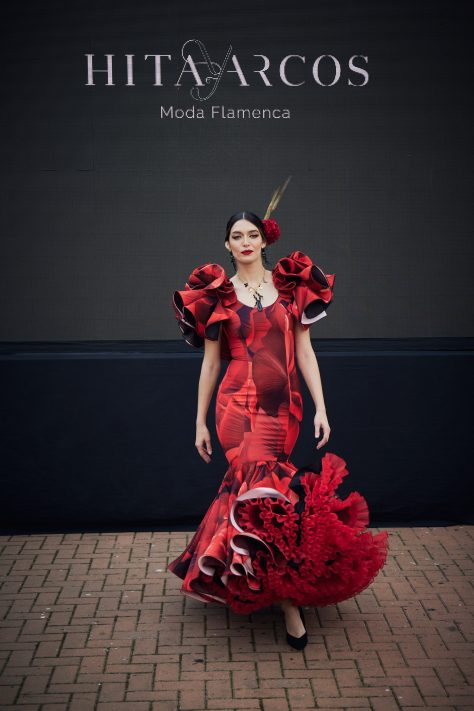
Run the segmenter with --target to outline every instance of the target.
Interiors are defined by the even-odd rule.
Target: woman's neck
[[[259,264],[251,265],[246,266],[239,266],[237,270],[236,279],[240,278],[244,282],[254,285],[259,284],[266,276],[266,272],[264,266]]]

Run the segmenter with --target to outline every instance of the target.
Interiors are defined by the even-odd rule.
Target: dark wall
[[[329,273],[336,273],[336,298],[329,317],[319,324],[317,333],[331,338],[392,338],[472,335],[472,198],[472,111],[470,35],[466,4],[422,2],[215,2],[51,2],[10,4],[4,12],[1,181],[0,339],[4,341],[155,340],[179,338],[170,303],[172,289],[181,288],[193,266],[215,260],[233,272],[222,242],[225,222],[235,210],[248,209],[263,214],[274,189],[290,174],[294,176],[275,215],[283,230],[281,240],[269,250],[272,262],[296,248],[306,252]],[[189,74],[175,87],[182,68],[181,49],[193,37],[202,41],[213,60],[221,63],[230,44],[251,86],[239,88],[236,74],[227,74],[210,100],[193,100]],[[211,105],[239,108],[287,107],[291,119],[162,119],[159,107],[204,107],[209,113]],[[341,64],[341,79],[333,86],[319,86],[312,77],[311,63],[324,53],[334,55]],[[105,66],[104,54],[114,54],[114,86],[105,86],[104,74],[96,75],[96,86],[86,86],[86,53]],[[306,64],[290,64],[287,75],[304,86],[286,87],[278,77],[278,63],[289,53],[306,56]],[[350,86],[363,78],[347,69],[351,55],[367,55],[368,85]],[[142,57],[156,53],[173,55],[164,66],[162,87],[154,86],[153,65]],[[253,71],[261,66],[254,53],[270,57],[269,87]],[[135,86],[126,86],[124,54],[135,54]],[[321,63],[321,82],[332,81],[331,63]]]
[[[215,433],[215,395],[210,405],[208,422],[213,448],[212,462],[206,465],[195,449],[196,384],[201,364],[201,354],[174,342],[158,347],[154,344],[34,345],[16,352],[14,348],[0,347],[0,387],[6,407],[0,405],[2,428],[2,499],[0,532],[87,530],[190,529],[200,523],[229,467]],[[473,390],[473,345],[470,339],[416,339],[411,345],[404,341],[325,341],[317,351],[324,385],[331,431],[329,442],[317,451],[313,422],[314,404],[304,386],[304,415],[299,438],[290,460],[300,468],[331,451],[344,459],[349,472],[336,493],[342,498],[357,490],[368,501],[371,526],[474,524],[470,402],[465,395]]]

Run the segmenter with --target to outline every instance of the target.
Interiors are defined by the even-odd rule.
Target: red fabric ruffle
[[[309,328],[312,322],[322,315],[334,299],[334,290],[335,274],[327,274],[317,265],[313,263],[310,257],[300,251],[294,251],[280,259],[272,270],[273,278],[276,287],[283,296],[291,302],[294,314],[305,330]]]
[[[204,338],[218,341],[221,322],[230,318],[232,312],[229,307],[236,302],[236,295],[234,287],[222,266],[214,263],[207,263],[195,268],[190,274],[184,290],[176,290],[173,294],[172,305],[184,340],[194,347],[199,348],[203,346]],[[221,357],[226,360],[231,360],[227,339],[223,337],[221,341]]]
[[[203,601],[217,601],[228,605],[237,613],[248,613],[289,597],[295,604],[321,607],[343,601],[359,593],[370,585],[387,560],[388,531],[373,534],[365,529],[369,522],[368,505],[359,492],[352,492],[343,500],[334,492],[348,472],[345,461],[336,454],[327,452],[316,467],[297,468],[289,461],[252,462],[239,469],[234,464],[229,467],[218,493],[192,540],[182,554],[167,567],[184,580],[181,591]]]

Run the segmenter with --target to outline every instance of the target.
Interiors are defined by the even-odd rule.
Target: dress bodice
[[[313,323],[327,315],[326,310],[333,300],[334,274],[327,274],[306,255],[298,250],[278,260],[272,271],[273,282],[278,292],[277,300],[260,310],[256,307],[244,304],[238,300],[234,285],[221,265],[214,263],[207,263],[195,268],[190,275],[184,289],[175,291],[172,303],[184,340],[194,347],[202,347],[205,338],[217,340],[221,334],[221,357],[226,360],[253,356],[256,342],[264,343],[266,348],[273,348],[294,330],[294,323],[297,319],[306,330]]]
[[[286,303],[279,294],[275,302],[265,307],[260,311],[255,307],[251,307],[236,301],[230,308],[231,312],[228,319],[222,323],[222,335],[227,345],[231,359],[252,360],[257,352],[261,350],[283,351],[286,334],[294,329],[294,319]]]

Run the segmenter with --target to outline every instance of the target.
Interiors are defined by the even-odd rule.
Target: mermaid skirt
[[[288,460],[257,461],[240,463],[236,457],[228,468],[218,492],[186,549],[167,568],[183,580],[181,592],[202,601],[226,604],[237,613],[243,614],[255,611],[283,599],[289,598],[297,605],[321,607],[348,599],[368,587],[386,561],[388,532],[384,530],[375,535],[366,529],[369,522],[368,505],[359,492],[352,492],[343,500],[336,494],[337,487],[348,472],[345,461],[335,454],[328,452],[313,465],[298,468]]]

